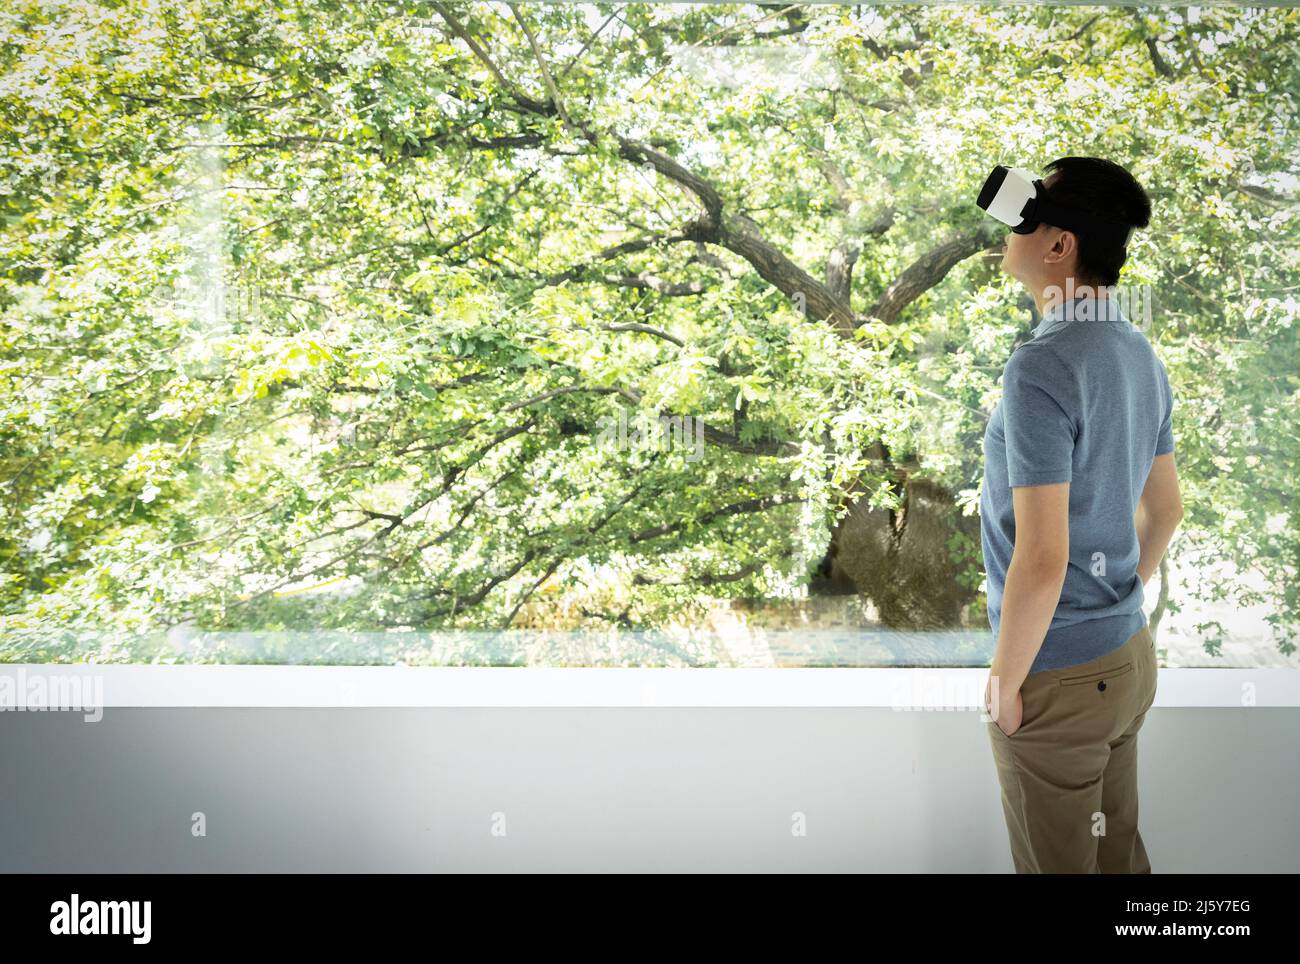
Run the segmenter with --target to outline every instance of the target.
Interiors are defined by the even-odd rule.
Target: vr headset
[[[1043,223],[1101,239],[1117,241],[1127,247],[1134,225],[1096,217],[1090,213],[1061,203],[1052,198],[1042,181],[1026,170],[997,165],[988,177],[976,201],[977,205],[997,220],[1008,225],[1015,234],[1031,234]]]

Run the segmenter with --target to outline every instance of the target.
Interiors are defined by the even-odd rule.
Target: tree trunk
[[[932,481],[913,477],[902,484],[903,508],[898,511],[868,508],[865,499],[850,503],[850,510],[835,528],[817,589],[825,593],[857,591],[875,605],[882,623],[892,628],[920,630],[962,627],[967,606],[975,600],[978,592],[959,583],[959,565],[952,560],[947,541],[956,531],[978,541],[979,523],[976,517],[964,516],[956,505],[952,493]]]

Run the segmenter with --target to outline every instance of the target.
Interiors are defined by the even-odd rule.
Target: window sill
[[[981,703],[987,668],[786,668],[774,669],[292,666],[260,665],[160,665],[0,664],[0,709],[42,709],[38,693],[85,694],[84,700],[105,707],[871,707],[938,711],[976,709]],[[1290,669],[1208,669],[1174,668],[1160,670],[1156,707],[1300,707],[1300,674]],[[83,705],[67,695],[45,699],[58,705]]]

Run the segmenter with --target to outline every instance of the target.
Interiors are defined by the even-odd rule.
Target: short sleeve
[[[1157,456],[1170,453],[1174,450],[1174,440],[1172,430],[1172,417],[1173,403],[1172,392],[1165,367],[1162,361],[1158,363],[1162,387],[1162,395],[1164,402],[1163,416],[1158,431],[1155,452]]]
[[[1009,486],[1014,487],[1071,482],[1074,448],[1078,433],[1077,425],[1078,395],[1073,375],[1052,349],[1029,342],[1014,351],[1004,371],[1002,404]]]

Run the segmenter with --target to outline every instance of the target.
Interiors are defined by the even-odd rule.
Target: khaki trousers
[[[1138,827],[1137,736],[1156,695],[1157,664],[1154,641],[1146,626],[1116,650],[1086,664],[1029,674],[1022,686],[1023,723],[1010,737],[993,721],[986,722],[997,769],[1014,867],[1017,873],[1151,873],[1151,867]]]

